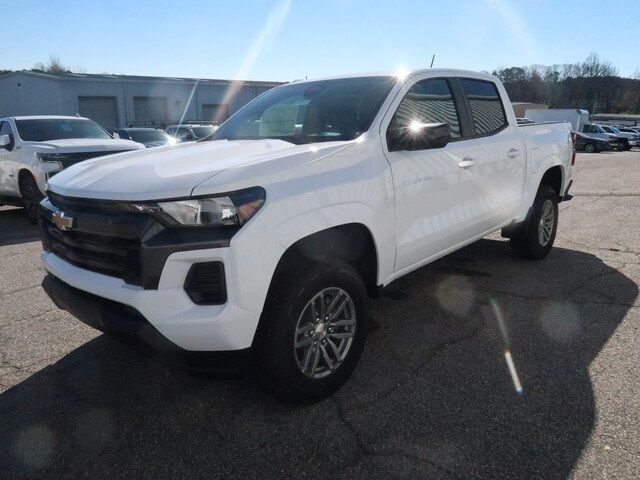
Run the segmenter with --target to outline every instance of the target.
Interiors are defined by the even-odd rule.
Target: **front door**
[[[400,271],[467,240],[481,232],[478,205],[483,193],[478,177],[475,153],[464,138],[466,127],[460,120],[463,106],[455,100],[450,80],[441,78],[409,80],[399,95],[400,101],[396,108],[391,109],[381,127],[381,132],[386,156],[391,166],[395,190],[397,246],[395,272]],[[412,122],[431,123],[448,123],[451,129],[452,140],[443,148],[407,151],[389,151],[386,144],[386,133],[389,128],[409,128]]]

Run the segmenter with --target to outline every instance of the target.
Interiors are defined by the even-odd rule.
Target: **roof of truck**
[[[428,73],[436,77],[442,76],[443,77],[467,77],[491,80],[497,80],[497,77],[485,72],[477,72],[468,70],[456,69],[434,68],[430,68],[409,70],[401,68],[395,71],[369,72],[346,74],[301,80],[297,80],[296,83],[312,82],[314,81],[353,78],[380,76],[396,77],[400,79],[403,79],[423,74]]]

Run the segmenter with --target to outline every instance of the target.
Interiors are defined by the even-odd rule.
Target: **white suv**
[[[25,207],[28,218],[35,223],[37,212],[37,205],[44,196],[45,186],[49,178],[68,166],[90,158],[144,148],[141,144],[131,141],[114,139],[96,123],[87,118],[58,116],[24,116],[0,118],[0,204],[8,204]]]

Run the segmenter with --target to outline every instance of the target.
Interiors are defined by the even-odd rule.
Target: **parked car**
[[[308,402],[323,398],[338,389],[352,373],[363,350],[368,330],[367,295],[416,269],[500,229],[518,255],[532,259],[544,259],[554,243],[558,219],[558,203],[567,199],[572,180],[573,147],[568,123],[518,125],[504,87],[495,76],[459,70],[426,69],[405,76],[369,75],[290,83],[269,90],[246,105],[215,132],[212,140],[188,148],[126,153],[110,161],[98,159],[71,167],[50,180],[48,196],[42,203],[43,263],[48,274],[42,285],[56,304],[86,323],[115,337],[188,358],[214,354],[219,362],[250,358],[261,382],[282,399]]]
[[[626,139],[628,143],[628,148],[640,146],[640,135],[633,133],[627,132],[623,132],[619,129],[615,127],[607,125],[599,125],[605,132],[615,135],[617,137]]]
[[[630,135],[634,139],[629,142],[631,146],[640,147],[640,130],[629,127],[621,126],[614,127],[622,134]]]
[[[612,132],[606,131],[602,126],[595,124],[587,124],[582,127],[581,133],[586,133],[589,137],[602,139],[610,142],[612,148],[619,150],[629,150],[630,148],[628,139],[620,136]]]
[[[612,149],[611,142],[607,140],[591,137],[584,133],[573,132],[575,137],[575,143],[574,143],[576,151],[583,151],[587,153],[595,153],[603,151],[607,151]]]
[[[173,137],[179,142],[190,142],[203,139],[213,134],[219,126],[213,125],[187,124],[185,125],[172,125],[166,128],[166,132]]]
[[[153,128],[126,128],[124,129],[117,129],[113,130],[113,134],[118,138],[132,140],[142,144],[148,148],[173,144],[177,143],[176,142],[175,138],[169,135],[162,130]]]
[[[23,206],[28,217],[33,223],[37,218],[37,204],[44,198],[45,184],[53,175],[78,162],[95,157],[144,148],[141,144],[127,140],[115,140],[98,124],[87,118],[58,116],[22,116],[0,118],[0,203]]]

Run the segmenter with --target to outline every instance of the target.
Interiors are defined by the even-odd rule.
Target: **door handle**
[[[514,158],[520,155],[520,150],[516,148],[512,148],[508,151],[507,156],[510,158]]]
[[[470,167],[476,164],[476,160],[474,158],[466,157],[463,160],[458,163],[459,168],[463,168],[465,169]]]

